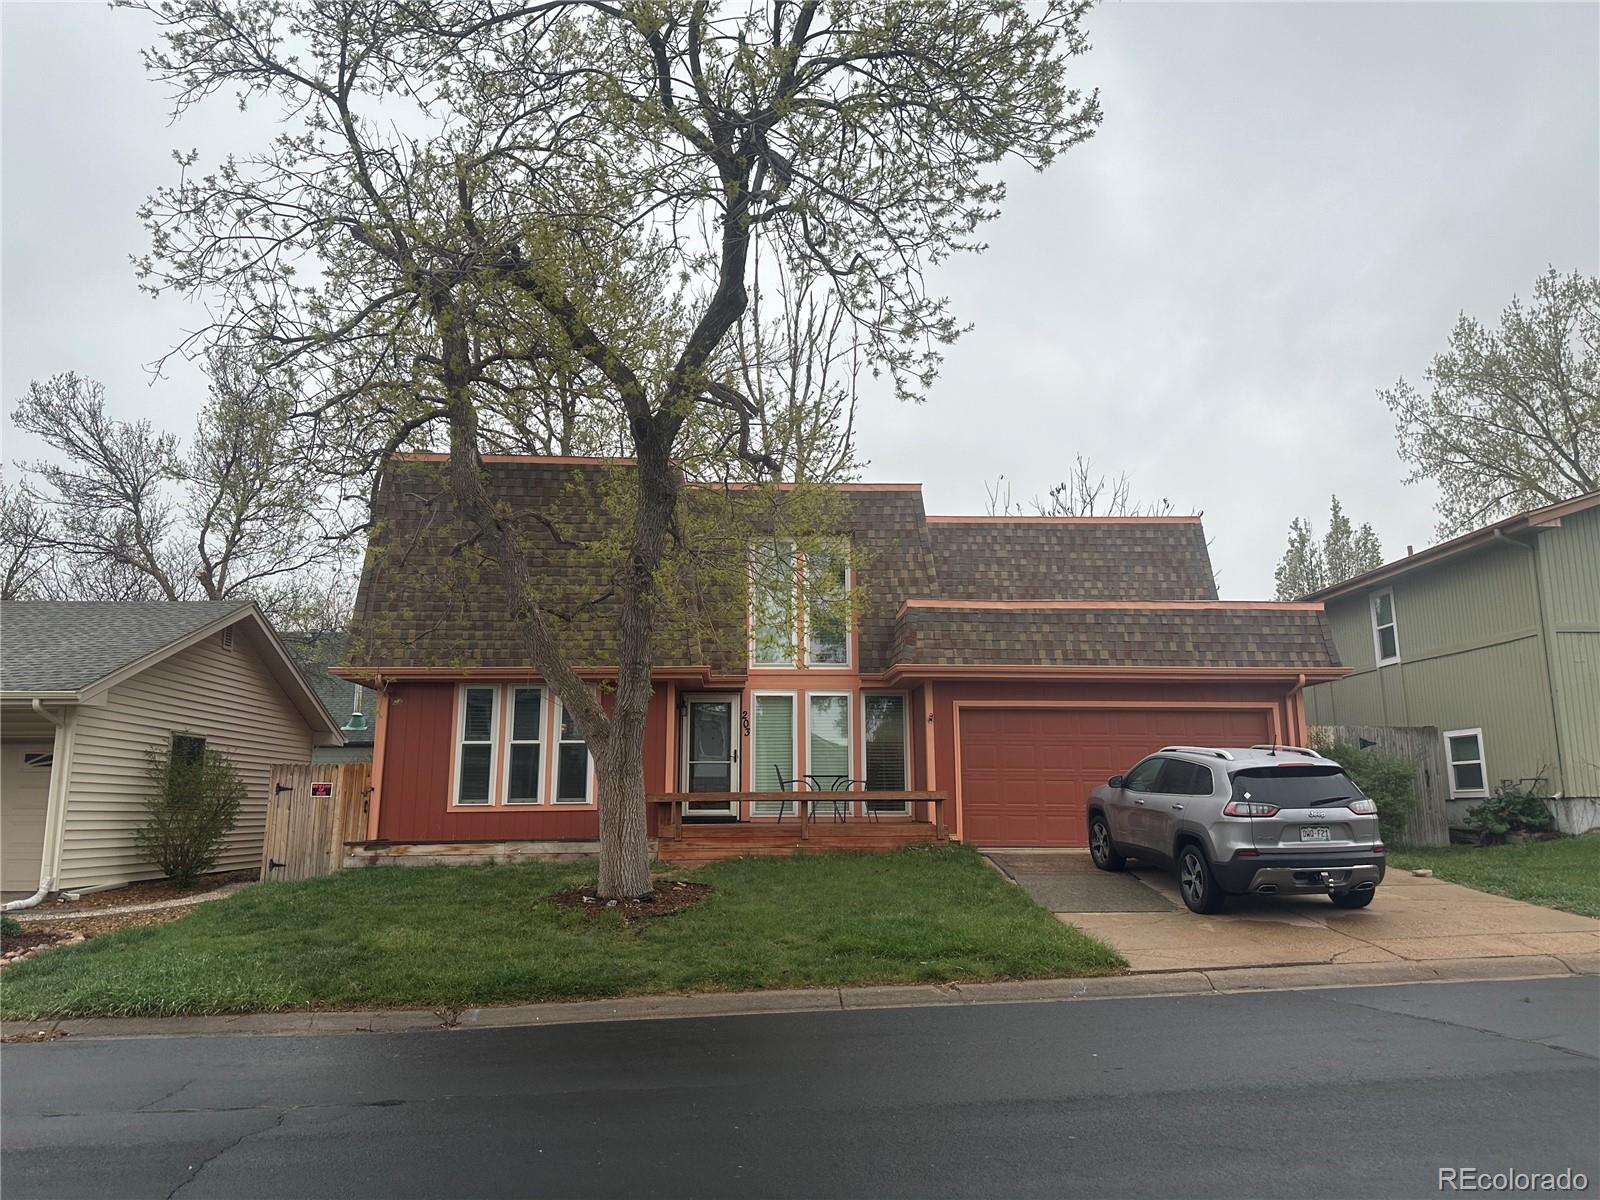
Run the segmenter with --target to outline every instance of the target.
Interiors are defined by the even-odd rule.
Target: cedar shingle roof
[[[1004,664],[1327,666],[1336,662],[1321,613],[1219,608],[1192,611],[912,609],[896,619],[905,601],[1215,601],[1217,594],[1201,523],[1193,518],[1087,520],[928,518],[915,486],[844,487],[856,562],[861,672],[875,675],[897,664],[951,665]],[[356,666],[527,667],[506,607],[499,571],[475,547],[472,532],[454,514],[441,460],[409,459],[393,463],[377,498],[372,539],[358,594],[350,659]],[[584,542],[619,549],[630,465],[624,462],[486,458],[487,481],[528,548],[540,604],[573,617],[559,623],[572,660],[579,667],[610,668],[616,664],[616,602],[596,599],[604,573]],[[694,603],[678,606],[682,616],[656,633],[656,664],[665,667],[709,667],[715,674],[740,675],[747,669],[745,600],[694,591]],[[704,492],[702,504],[729,503],[728,494]]]
[[[1186,607],[961,608],[908,606],[896,625],[895,660],[898,665],[945,666],[970,664],[1076,666],[1254,667],[1314,668],[1338,665],[1325,616],[1319,609],[1230,607],[1224,603]]]
[[[1134,519],[931,518],[929,530],[941,598],[981,600],[1093,599],[1166,601],[1216,599],[1217,594],[1202,525],[1198,518]]]

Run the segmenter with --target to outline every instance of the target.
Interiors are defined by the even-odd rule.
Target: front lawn
[[[1593,917],[1600,917],[1600,833],[1549,841],[1477,847],[1459,846],[1421,850],[1395,850],[1392,864],[1406,869],[1429,868],[1439,878],[1496,894]]]
[[[583,864],[365,869],[305,882],[256,886],[166,925],[121,931],[23,962],[0,975],[0,1013],[10,1020],[51,1016],[201,1014],[317,1008],[426,1007],[449,1009],[477,1005],[652,993],[1106,974],[1126,965],[1111,948],[1055,920],[963,846],[909,849],[892,855],[826,855],[729,861],[671,875],[708,882],[715,890],[701,906],[678,915],[625,925],[615,912],[595,916],[556,908],[545,897],[594,878]]]

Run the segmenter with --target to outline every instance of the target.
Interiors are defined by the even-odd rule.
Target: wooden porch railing
[[[682,792],[647,795],[647,803],[662,809],[656,833],[662,839],[678,838],[682,833],[684,808],[690,802],[783,802],[792,805],[798,820],[800,840],[809,840],[811,821],[810,805],[816,805],[822,812],[841,803],[926,803],[932,807],[932,820],[938,840],[943,841],[948,837],[945,816],[946,793],[939,791],[803,791],[799,792]],[[853,820],[867,821],[865,816]]]

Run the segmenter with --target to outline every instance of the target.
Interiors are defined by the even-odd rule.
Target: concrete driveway
[[[1600,921],[1481,892],[1443,881],[1391,869],[1368,909],[1340,910],[1321,897],[1283,898],[1230,897],[1224,914],[1200,917],[1184,909],[1172,873],[1134,866],[1119,875],[1096,871],[1083,851],[990,851],[990,860],[1058,918],[1110,943],[1137,972],[1345,963],[1366,963],[1548,956],[1566,959],[1600,957]]]

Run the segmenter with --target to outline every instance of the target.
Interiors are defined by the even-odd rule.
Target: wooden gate
[[[1336,725],[1311,727],[1311,733],[1362,748],[1374,748],[1404,761],[1415,768],[1415,803],[1400,841],[1402,845],[1418,847],[1449,846],[1449,833],[1446,803],[1449,797],[1447,768],[1443,738],[1438,727]]]
[[[272,768],[261,874],[262,881],[298,880],[332,873],[342,865],[345,842],[365,839],[367,832],[367,806],[370,789],[371,763],[281,764]]]

